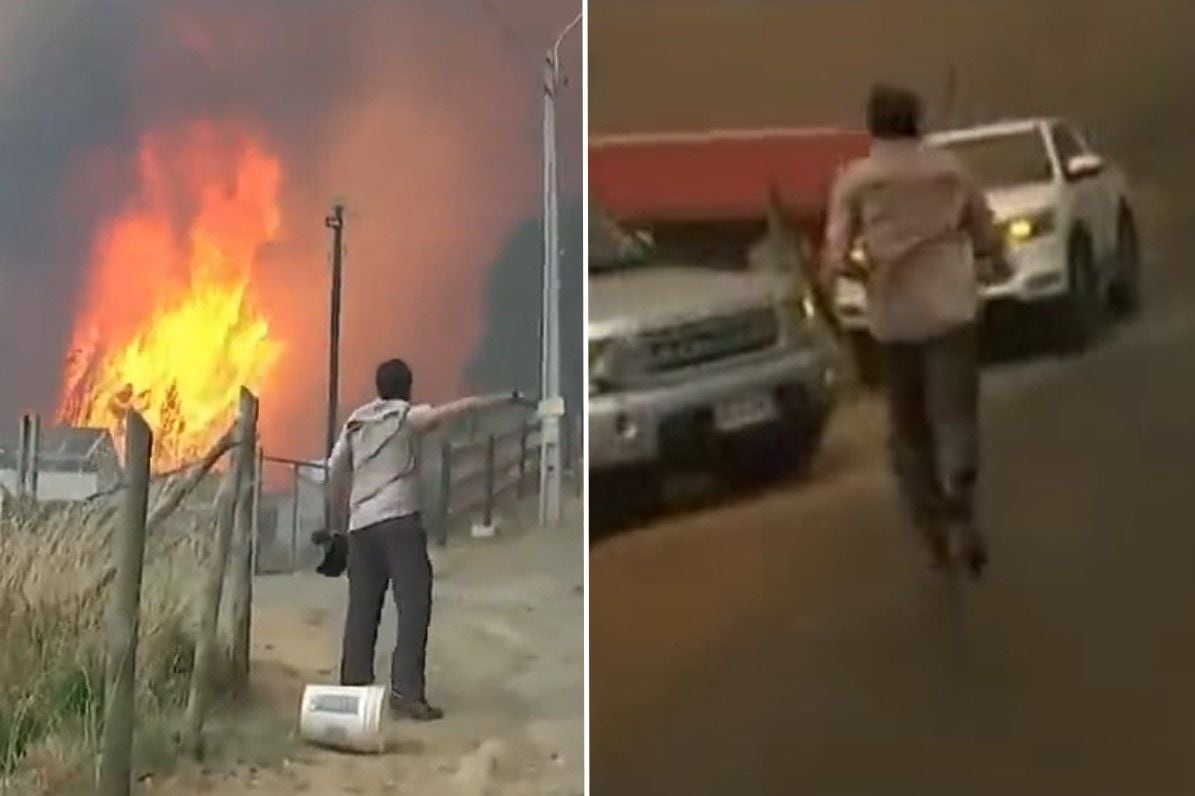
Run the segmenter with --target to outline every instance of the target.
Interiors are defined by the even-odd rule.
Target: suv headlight
[[[848,252],[848,260],[851,265],[858,268],[866,268],[869,263],[868,257],[864,246],[862,240],[855,240],[852,244]]]
[[[1005,239],[1011,244],[1021,244],[1050,234],[1054,232],[1056,225],[1055,214],[1051,209],[1037,213],[1024,215],[1012,219],[1002,224]]]

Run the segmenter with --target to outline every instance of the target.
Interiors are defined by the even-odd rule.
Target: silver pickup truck
[[[794,274],[740,266],[734,269],[661,261],[646,238],[626,234],[591,204],[589,279],[589,467],[596,479],[616,472],[655,473],[674,466],[707,468],[719,461],[725,445],[744,441],[760,457],[784,457],[781,466],[799,469],[815,453],[835,399],[835,351]]]

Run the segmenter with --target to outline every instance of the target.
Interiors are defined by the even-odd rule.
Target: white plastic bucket
[[[382,718],[388,690],[383,686],[352,687],[323,685],[307,685],[303,694],[299,725],[300,737],[311,743],[357,752],[378,753],[384,751],[385,737],[382,728]]]

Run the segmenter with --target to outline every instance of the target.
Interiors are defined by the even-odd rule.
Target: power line
[[[491,0],[475,0],[476,3],[497,27],[513,50],[519,53],[520,57],[526,57],[527,53],[532,51],[532,47],[517,34],[507,23]]]
[[[473,0],[482,11],[499,30],[510,49],[522,59],[526,59],[529,66],[540,67],[542,62],[539,58],[532,60],[528,54],[537,51],[537,47],[520,36],[505,20],[492,0]],[[566,74],[563,79],[564,85],[569,85],[569,78]]]

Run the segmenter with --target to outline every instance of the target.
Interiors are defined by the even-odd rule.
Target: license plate
[[[770,394],[762,393],[729,400],[716,405],[714,411],[715,425],[719,431],[730,432],[770,422],[777,419],[779,413],[775,400]]]

